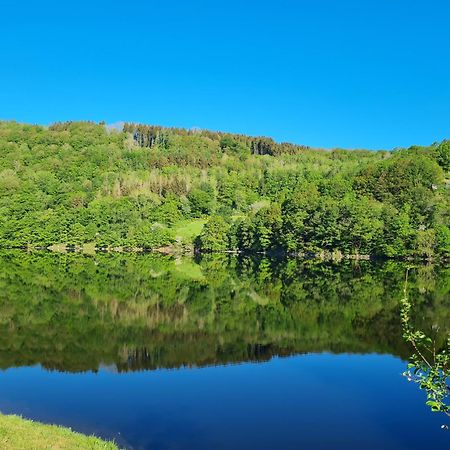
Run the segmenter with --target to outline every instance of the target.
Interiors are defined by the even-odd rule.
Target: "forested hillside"
[[[204,131],[126,124],[123,132],[111,129],[102,124],[83,122],[58,123],[47,127],[0,121],[0,247],[45,247],[57,244],[102,248],[121,247],[131,248],[189,247],[193,245],[202,250],[225,250],[365,254],[395,257],[450,257],[450,140],[429,146],[378,152],[334,150],[330,151],[276,142],[268,138]]]

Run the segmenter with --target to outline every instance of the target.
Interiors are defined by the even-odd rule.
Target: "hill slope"
[[[130,124],[125,124],[124,131],[109,130],[104,125],[87,122],[58,123],[48,127],[26,125],[13,122],[0,122],[0,246],[5,247],[91,244],[97,247],[153,248],[171,245],[194,245],[203,250],[237,249],[251,251],[335,251],[403,257],[408,256],[429,257],[450,255],[450,191],[445,181],[450,167],[450,145],[448,141],[428,147],[413,147],[392,152],[346,151],[342,150],[324,151],[285,143],[279,144],[268,138]]]

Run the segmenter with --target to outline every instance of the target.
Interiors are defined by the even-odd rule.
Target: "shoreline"
[[[214,250],[216,251],[196,249],[191,246],[166,246],[157,248],[135,247],[113,246],[97,247],[93,244],[77,245],[56,244],[49,246],[33,246],[33,245],[13,247],[0,247],[0,251],[5,250],[44,251],[54,253],[78,253],[88,255],[94,255],[98,253],[125,253],[134,254],[155,253],[163,255],[174,256],[188,255],[223,254],[245,256],[255,256],[253,257],[265,256],[273,258],[296,258],[308,260],[336,261],[337,262],[344,260],[363,261],[395,261],[412,262],[435,263],[450,263],[450,258],[443,257],[393,256],[370,254],[356,254],[344,253],[338,250],[332,251],[306,252],[289,252],[281,250],[264,252],[254,251],[232,250]]]

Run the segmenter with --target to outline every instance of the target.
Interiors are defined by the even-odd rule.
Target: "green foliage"
[[[420,388],[426,392],[427,398],[426,404],[430,407],[433,412],[443,412],[450,418],[450,334],[447,335],[447,339],[439,349],[436,338],[429,337],[423,331],[415,329],[411,322],[411,315],[412,303],[409,299],[407,293],[407,278],[406,278],[404,290],[404,295],[401,301],[401,318],[405,340],[413,346],[414,352],[410,358],[410,362],[404,375],[409,381],[418,384]]]
[[[219,142],[220,147],[223,151],[230,150],[235,152],[238,147],[238,142],[228,135],[224,135],[220,140],[220,144]]]
[[[194,189],[190,191],[187,197],[190,203],[192,215],[195,217],[200,217],[204,215],[209,215],[213,213],[214,207],[214,192],[210,186],[202,186],[202,189]]]
[[[148,248],[157,248],[169,245],[175,240],[171,230],[170,230],[163,225],[158,223],[149,224],[149,223],[142,222],[136,226],[129,229],[127,237],[127,244],[133,247]]]
[[[446,171],[450,171],[450,141],[447,140],[438,145],[436,149],[437,157],[437,161],[442,168]]]
[[[208,251],[221,251],[229,249],[228,234],[230,226],[222,217],[218,216],[209,219],[204,226],[202,231],[197,240],[197,245],[198,247]]]
[[[189,130],[148,125],[125,124],[123,133],[92,122],[64,122],[45,127],[0,121],[0,247],[46,247],[56,244],[79,246],[89,244],[98,248],[119,247],[158,247],[181,243],[190,246],[196,240],[198,250],[229,249],[256,252],[327,253],[366,254],[392,257],[433,259],[450,256],[450,191],[447,180],[449,141],[427,147],[413,147],[392,152],[347,151],[338,149],[326,151],[285,143],[278,143],[269,138],[199,130]],[[228,224],[227,236],[220,236],[220,246],[207,238],[195,240],[202,228],[193,233],[177,233],[177,229],[190,220],[210,220],[213,225],[222,219]]]
[[[417,205],[417,201],[421,199],[422,193],[428,196],[433,187],[439,185],[442,181],[443,176],[442,171],[438,165],[431,157],[431,150],[429,155],[418,153],[412,153],[405,151],[394,154],[388,159],[377,164],[368,166],[355,181],[355,186],[358,191],[369,193],[374,196],[377,200],[391,202],[397,206],[401,206],[405,203],[410,202]]]

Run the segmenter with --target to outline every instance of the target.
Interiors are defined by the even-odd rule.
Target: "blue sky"
[[[450,2],[446,0],[397,0],[223,1],[80,1],[74,2],[0,0],[0,118],[44,124],[59,120],[134,121],[172,126],[197,127],[273,137],[278,140],[323,147],[384,148],[430,143],[450,137]]]

